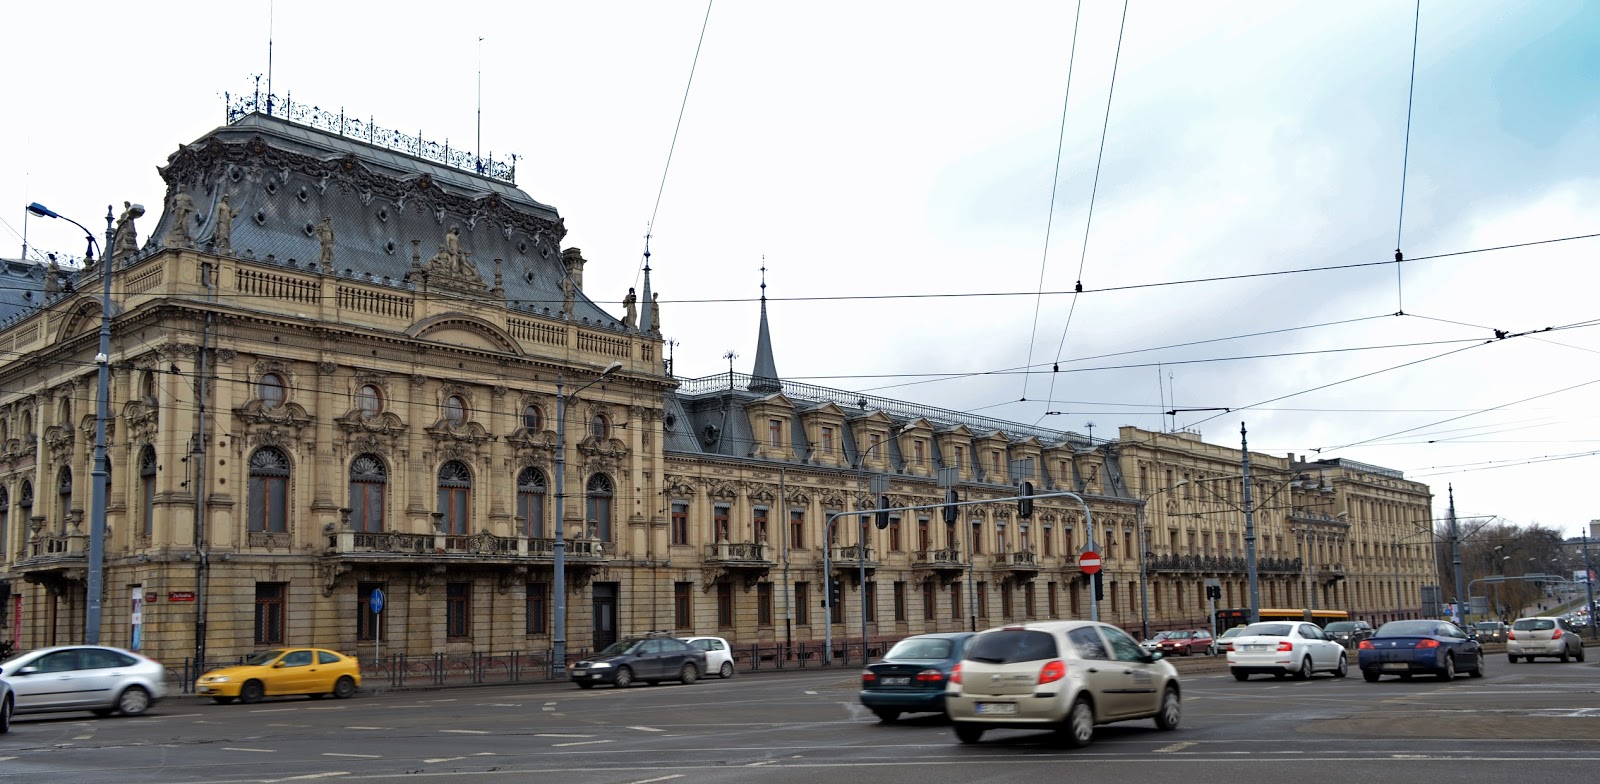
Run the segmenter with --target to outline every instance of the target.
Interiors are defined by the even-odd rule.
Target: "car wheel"
[[[1571,658],[1569,654],[1564,647],[1563,650],[1559,657],[1559,661],[1562,663],[1566,663],[1570,662]]]
[[[885,709],[873,710],[881,723],[893,723],[900,717],[900,711]]]
[[[1370,670],[1363,670],[1363,676],[1364,680],[1369,683],[1375,683],[1379,681],[1382,675],[1378,671]]]
[[[1585,661],[1585,657],[1584,648],[1580,646],[1576,655],[1576,661],[1581,663]]]
[[[1438,674],[1438,679],[1442,681],[1450,681],[1454,679],[1456,675],[1456,669],[1453,655],[1447,655],[1444,662],[1444,669]]]
[[[9,732],[13,710],[13,699],[8,695],[6,699],[0,703],[0,734]]]
[[[262,683],[258,680],[249,680],[241,686],[239,698],[242,703],[248,704],[252,704],[260,702],[264,694],[264,688]]]
[[[1064,744],[1071,748],[1081,748],[1088,745],[1092,740],[1094,731],[1094,719],[1093,708],[1085,697],[1080,696],[1074,702],[1069,712],[1064,726],[1059,733]]]
[[[585,690],[592,689],[594,685],[594,682],[576,682],[578,687]]]
[[[1471,678],[1483,678],[1486,674],[1486,659],[1480,654],[1477,658],[1476,667],[1468,673]]]
[[[1296,680],[1308,680],[1311,678],[1313,671],[1311,659],[1308,655],[1307,657],[1303,658],[1299,669],[1295,672],[1294,676]]]
[[[1337,666],[1333,673],[1335,678],[1345,678],[1348,674],[1348,663],[1347,658],[1342,652],[1339,657]]]
[[[354,695],[356,688],[354,680],[349,676],[341,676],[335,683],[332,693],[335,698],[340,699],[347,699]]]
[[[633,680],[633,674],[629,667],[624,666],[619,668],[614,678],[614,686],[617,688],[626,688],[632,684]]]
[[[733,678],[735,671],[734,664],[730,661],[724,661],[719,670],[719,677],[723,679]]]
[[[953,722],[953,729],[956,736],[961,743],[966,744],[975,744],[980,741],[985,731],[984,728],[969,723],[961,722]]]
[[[680,676],[679,680],[686,685],[694,683],[699,678],[699,672],[697,666],[691,663],[684,665],[680,672]]]
[[[1235,679],[1242,682],[1248,680],[1249,676],[1248,672],[1235,669],[1236,670],[1232,670],[1232,674]]]
[[[141,686],[130,686],[121,693],[118,698],[116,710],[120,712],[125,716],[137,716],[142,714],[149,708],[151,701],[149,692]]]
[[[1159,711],[1155,717],[1155,722],[1158,729],[1169,731],[1178,729],[1181,718],[1181,700],[1177,689],[1169,684],[1163,695]]]
[[[1514,654],[1508,654],[1508,662],[1511,664],[1516,664],[1518,661],[1518,656]]]
[[[234,702],[236,698],[223,696],[212,697],[214,703],[224,705],[230,704]]]

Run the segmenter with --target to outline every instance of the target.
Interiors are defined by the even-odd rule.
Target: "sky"
[[[1397,469],[1432,488],[1439,518],[1453,485],[1458,513],[1577,531],[1600,510],[1585,494],[1600,458],[1600,305],[1592,297],[1600,234],[1600,3],[1483,0],[1343,3],[1130,1],[1068,2],[713,2],[544,2],[253,2],[39,3],[8,8],[0,103],[0,255],[20,254],[25,204],[35,200],[98,230],[107,204],[135,201],[158,211],[165,191],[156,170],[170,154],[224,122],[224,93],[250,92],[270,61],[274,91],[471,149],[518,156],[517,185],[564,216],[568,245],[584,249],[586,293],[613,308],[638,280],[646,236],[677,376],[690,378],[752,366],[764,265],[776,364],[783,378],[1071,431],[1107,438],[1121,425],[1198,430],[1208,442],[1237,446],[1242,423],[1256,452],[1347,458]],[[61,221],[29,220],[29,245],[78,255],[81,234]]]

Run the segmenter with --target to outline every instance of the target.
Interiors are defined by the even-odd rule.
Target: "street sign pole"
[[[374,615],[375,635],[374,666],[378,666],[381,659],[381,642],[382,622],[381,613],[384,607],[384,595],[381,589],[375,587],[369,597],[369,606]]]
[[[1091,621],[1098,621],[1098,597],[1094,589],[1094,585],[1097,580],[1097,576],[1101,569],[1101,556],[1091,547],[1080,554],[1078,561],[1081,572],[1090,576]]]

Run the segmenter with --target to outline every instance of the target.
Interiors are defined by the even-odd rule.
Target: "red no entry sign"
[[[1097,552],[1090,550],[1082,553],[1077,561],[1083,573],[1092,575],[1100,571],[1101,567],[1101,557]]]

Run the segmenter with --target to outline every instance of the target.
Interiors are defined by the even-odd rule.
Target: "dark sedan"
[[[1498,621],[1486,621],[1473,624],[1469,633],[1481,642],[1506,642],[1510,628],[1506,623]]]
[[[653,685],[665,680],[676,680],[687,685],[697,680],[706,669],[706,652],[673,638],[627,638],[617,642],[570,667],[570,678],[581,688],[588,689],[599,683],[608,683],[623,689],[638,680]]]
[[[861,703],[886,723],[895,721],[904,712],[944,712],[946,686],[951,669],[960,661],[972,633],[958,632],[921,635],[904,639],[891,648],[884,658],[867,666],[862,673]]]
[[[1358,646],[1358,663],[1366,682],[1376,682],[1384,675],[1397,675],[1403,680],[1410,680],[1415,674],[1433,674],[1442,680],[1453,680],[1459,671],[1465,671],[1475,678],[1485,675],[1485,663],[1480,643],[1454,624],[1435,620],[1409,620],[1386,623],[1369,639],[1361,641]]]
[[[1342,621],[1330,623],[1323,629],[1329,638],[1342,644],[1347,648],[1356,648],[1360,642],[1371,637],[1375,631],[1373,627],[1365,621]]]

